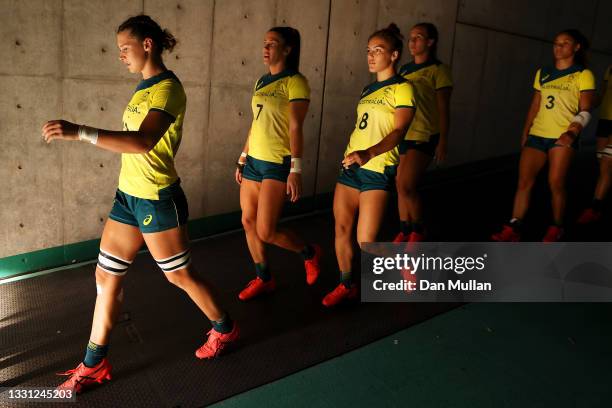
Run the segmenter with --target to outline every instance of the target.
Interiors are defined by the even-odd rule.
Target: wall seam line
[[[209,137],[211,130],[212,119],[211,121],[212,100],[212,87],[214,51],[214,35],[216,4],[216,0],[212,0],[210,36],[210,50],[208,64],[209,67],[208,72],[209,77],[208,80],[208,104],[207,121],[204,151],[204,156],[206,163],[204,167],[204,181],[209,179],[206,176],[210,162],[208,159],[209,147]],[[207,181],[205,193],[202,205],[203,212],[202,216],[206,216],[209,205],[209,182]]]
[[[325,57],[323,71],[323,80],[321,96],[321,109],[319,123],[319,128],[315,162],[315,173],[313,183],[313,196],[316,196],[317,192],[319,169],[319,160],[321,152],[321,146],[322,128],[324,113],[325,102],[326,84],[327,70],[329,55],[329,46],[330,30],[332,6],[332,0],[328,0],[328,14],[327,29],[325,51]],[[312,204],[316,207],[316,203]]]

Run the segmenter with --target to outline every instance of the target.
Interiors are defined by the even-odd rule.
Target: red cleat
[[[331,307],[336,305],[345,300],[352,299],[356,298],[358,294],[358,288],[354,285],[347,289],[344,284],[340,283],[334,290],[326,295],[322,301],[322,304],[327,307]]]
[[[564,229],[560,227],[554,225],[549,227],[542,241],[543,242],[560,242],[563,237],[564,233]]]
[[[253,298],[265,293],[269,293],[275,290],[276,286],[275,282],[273,278],[267,282],[263,281],[261,278],[257,277],[250,281],[244,289],[240,292],[238,296],[240,300],[245,301]]]
[[[501,231],[492,235],[491,240],[499,242],[520,242],[520,234],[514,230],[510,225],[504,225]]]
[[[224,334],[212,329],[207,333],[208,335],[207,342],[195,351],[196,357],[200,359],[209,359],[217,357],[227,346],[228,344],[237,340],[239,336],[239,331],[238,326],[234,321],[234,325],[232,331]]]
[[[315,252],[314,256],[310,259],[304,261],[306,273],[306,280],[309,285],[313,285],[316,281],[319,275],[320,271],[320,261],[322,253],[321,246],[314,244],[313,247]]]
[[[396,243],[408,242],[408,241],[410,234],[404,234],[403,232],[399,232],[393,240],[393,241],[391,242]]]
[[[602,214],[600,211],[596,211],[592,208],[586,208],[579,217],[577,221],[577,224],[582,225],[584,225],[597,222],[601,219]]]
[[[112,368],[105,357],[98,365],[90,368],[81,363],[74,369],[59,373],[56,374],[70,377],[67,380],[57,387],[57,390],[72,390],[74,393],[79,394],[86,389],[96,384],[101,384],[111,379],[111,372]]]

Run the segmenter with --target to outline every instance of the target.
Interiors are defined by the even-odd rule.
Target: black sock
[[[400,232],[405,235],[409,235],[410,234],[412,230],[412,226],[410,221],[406,221],[400,220]]]
[[[313,246],[309,244],[307,244],[302,250],[300,253],[304,259],[304,260],[308,260],[312,259],[315,255],[315,250]]]
[[[591,207],[594,211],[599,212],[601,212],[603,207],[603,200],[602,200],[595,198],[594,198],[592,202]]]
[[[95,366],[99,364],[106,356],[108,352],[109,346],[107,345],[98,345],[89,340],[86,350],[85,359],[84,357],[83,363],[85,366],[90,368]]]
[[[266,263],[256,263],[255,266],[256,271],[256,275],[262,280],[266,282],[270,281],[272,277],[269,271]]]
[[[350,288],[351,286],[351,271],[342,272],[341,270],[340,275],[341,282],[346,288]]]
[[[521,220],[517,218],[512,218],[508,224],[516,233],[520,233],[522,229],[522,222]]]
[[[224,334],[232,331],[234,325],[232,320],[227,313],[220,319],[216,321],[212,320],[210,321],[213,327],[216,331]]]

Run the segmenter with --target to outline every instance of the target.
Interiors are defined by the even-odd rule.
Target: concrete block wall
[[[260,59],[264,32],[273,25],[292,25],[302,33],[301,70],[308,79],[313,93],[305,127],[304,195],[332,192],[343,151],[355,121],[356,104],[361,90],[372,79],[367,71],[365,50],[369,33],[394,21],[406,35],[411,26],[420,21],[433,21],[440,30],[439,58],[452,66],[455,82],[448,166],[518,151],[518,139],[532,91],[531,86],[536,68],[551,59],[551,37],[561,28],[578,27],[593,41],[592,68],[600,81],[604,68],[612,62],[612,3],[601,0],[586,0],[577,8],[575,2],[550,0],[502,2],[491,0],[258,0],[111,0],[103,2],[84,2],[76,0],[0,0],[0,54],[0,84],[6,96],[0,100],[0,177],[2,181],[0,215],[0,257],[69,244],[99,237],[112,203],[120,164],[120,156],[80,143],[42,143],[39,130],[44,121],[58,117],[103,128],[120,129],[122,112],[139,79],[118,62],[114,31],[125,18],[143,12],[152,16],[180,40],[174,52],[165,56],[166,64],[182,79],[188,99],[184,138],[176,163],[189,199],[191,219],[239,210],[238,187],[233,181],[234,163],[243,144],[252,118],[250,104],[253,83],[266,71]],[[406,50],[402,62],[410,58]]]

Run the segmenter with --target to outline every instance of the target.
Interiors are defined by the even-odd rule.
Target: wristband
[[[80,141],[85,141],[95,145],[96,143],[97,145],[98,135],[98,129],[96,128],[89,127],[84,125],[80,125],[78,128],[78,136]]]
[[[291,164],[290,173],[296,173],[301,174],[302,172],[301,162],[301,158],[291,158]]]

